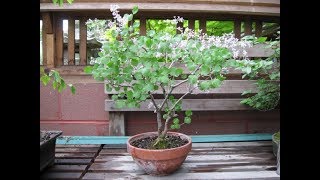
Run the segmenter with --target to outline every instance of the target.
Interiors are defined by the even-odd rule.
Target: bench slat
[[[219,110],[252,110],[252,108],[248,106],[240,104],[241,99],[184,99],[182,102],[182,111],[189,110],[198,111]],[[115,111],[119,112],[128,111],[155,111],[154,107],[150,108],[148,108],[148,107],[151,102],[151,100],[147,100],[144,102],[142,102],[140,108],[122,108],[120,109],[115,107],[115,104],[113,100],[105,100],[105,110],[108,111],[114,112]],[[164,100],[161,99],[156,99],[156,103],[159,104]]]

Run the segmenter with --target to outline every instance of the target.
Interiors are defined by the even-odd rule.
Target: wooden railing
[[[140,26],[139,31],[143,36],[147,30],[146,23],[148,19],[172,19],[174,15],[184,17],[188,22],[188,27],[194,29],[195,27],[195,20],[199,20],[199,28],[206,32],[206,22],[211,20],[218,21],[234,21],[234,31],[235,37],[240,38],[242,34],[247,35],[254,34],[258,37],[262,35],[263,28],[263,23],[268,22],[279,23],[280,19],[280,1],[278,0],[172,0],[168,1],[154,0],[139,1],[139,0],[128,1],[122,0],[118,1],[112,0],[78,0],[71,5],[66,4],[62,7],[57,6],[52,4],[51,0],[41,0],[40,6],[41,16],[43,23],[42,33],[43,65],[49,68],[57,68],[63,75],[66,71],[67,74],[77,74],[81,73],[81,68],[86,65],[89,65],[88,55],[87,28],[85,23],[89,18],[108,19],[113,19],[109,10],[111,4],[119,4],[121,13],[125,13],[130,11],[134,5],[139,5],[139,13],[134,17],[140,20]],[[80,20],[80,40],[76,43],[75,36],[75,20]],[[63,27],[63,20],[68,20],[68,43],[64,42]],[[75,62],[75,51],[79,52],[80,59],[78,64]],[[244,24],[244,31],[241,33],[241,25]],[[70,67],[70,69],[67,68],[61,69],[62,66]],[[67,59],[65,64],[63,59]]]

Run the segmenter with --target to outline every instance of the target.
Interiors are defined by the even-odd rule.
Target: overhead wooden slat
[[[256,37],[260,37],[262,34],[262,28],[263,26],[262,21],[258,21],[258,19],[255,23],[255,35]]]
[[[236,38],[240,39],[241,37],[241,21],[238,19],[237,18],[234,22],[234,33]]]
[[[222,85],[218,88],[212,89],[206,92],[200,91],[199,89],[195,89],[193,92],[193,94],[240,94],[244,91],[247,90],[251,90],[253,94],[257,92],[256,86],[257,85],[253,84],[257,82],[253,80],[225,80]],[[177,87],[173,90],[172,94],[185,94],[188,90],[188,82]],[[108,94],[117,94],[120,92],[115,91],[107,92],[105,89],[105,93]],[[160,88],[159,90],[152,92],[155,94],[162,94],[162,90]],[[176,83],[174,84],[177,84],[183,80],[176,80]]]
[[[184,99],[182,102],[182,111],[188,110],[199,111],[220,110],[253,110],[252,108],[245,105],[240,104],[241,99]],[[128,111],[155,111],[154,107],[150,108],[148,108],[149,104],[151,103],[151,100],[147,100],[144,102],[142,102],[140,108],[122,108],[120,109],[115,107],[115,104],[113,100],[105,100],[105,111],[115,111],[119,112]],[[157,104],[161,104],[163,100],[157,99],[155,100]]]
[[[196,3],[213,4],[223,4],[228,5],[232,4],[243,5],[252,5],[271,6],[279,6],[280,4],[280,0],[167,0],[164,2],[171,3],[188,3],[193,4],[191,3],[198,4]],[[157,3],[161,3],[165,1],[161,0],[78,0],[75,2],[117,2],[115,3],[124,2],[135,2]],[[49,0],[40,0],[40,3],[50,3],[53,1]]]
[[[59,18],[57,18],[56,21],[56,43],[55,41],[56,47],[56,64],[59,68],[62,64],[63,66],[63,50],[64,52],[63,47],[63,19]]]
[[[140,35],[146,35],[146,18],[141,17],[140,20]]]
[[[87,63],[87,27],[85,23],[86,23],[87,19],[83,17],[83,18],[80,19],[80,49],[79,47],[80,51],[80,65],[86,65]]]
[[[68,20],[68,65],[75,65],[75,19],[72,17],[71,16]]]
[[[245,5],[235,5],[231,4],[227,5],[223,4],[212,4],[192,3],[194,4],[186,3],[175,3],[168,5],[168,3],[143,3],[121,2],[116,3],[120,6],[119,10],[130,10],[136,5],[139,7],[139,11],[157,12],[161,11],[166,12],[190,12],[209,13],[207,12],[216,13],[223,13],[221,12],[232,14],[260,15],[273,16],[280,16],[280,7],[277,5],[276,7],[272,6]],[[94,10],[110,10],[110,5],[115,4],[110,2],[98,3],[99,2],[91,3],[78,3],[74,3],[70,5],[65,5],[63,9],[51,3],[40,3],[40,11],[44,12],[49,11],[71,11],[75,10],[79,11]]]

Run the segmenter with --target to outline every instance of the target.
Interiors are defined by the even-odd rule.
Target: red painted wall
[[[45,87],[41,85],[40,110],[40,117],[41,129],[52,130],[62,130],[64,135],[91,135],[100,136],[109,135],[109,113],[104,111],[104,101],[108,96],[104,94],[103,87],[103,83],[89,83],[82,83],[74,84],[77,90],[76,95],[72,95],[68,89],[59,94],[49,86]],[[208,112],[194,112],[191,125],[184,125],[179,131],[191,135],[226,134],[257,133],[272,133],[278,131],[280,127],[280,113],[278,110],[269,112],[247,111],[230,111]],[[132,135],[143,132],[156,130],[155,114],[152,112],[127,112],[125,116],[126,120],[126,135]]]
[[[58,93],[49,86],[41,86],[40,103],[40,124],[41,129],[49,130],[62,130],[64,135],[95,135],[100,136],[109,134],[108,129],[108,124],[109,114],[104,111],[104,100],[107,96],[104,94],[103,87],[103,83],[79,83],[74,85],[77,91],[75,95],[72,95],[70,91],[66,90],[61,93],[62,94]]]

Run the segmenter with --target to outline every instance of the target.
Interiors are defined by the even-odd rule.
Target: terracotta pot
[[[180,138],[188,140],[188,143],[180,147],[170,149],[154,150],[144,149],[135,147],[131,145],[131,141],[132,142],[138,139],[142,139],[148,137],[152,137],[157,136],[157,132],[149,132],[145,133],[139,134],[128,139],[127,144],[127,149],[129,153],[133,158],[136,163],[147,173],[151,175],[159,176],[163,176],[172,173],[178,169],[182,164],[186,158],[192,147],[192,142],[190,137],[182,133],[170,132],[166,133],[169,135],[180,136]]]

